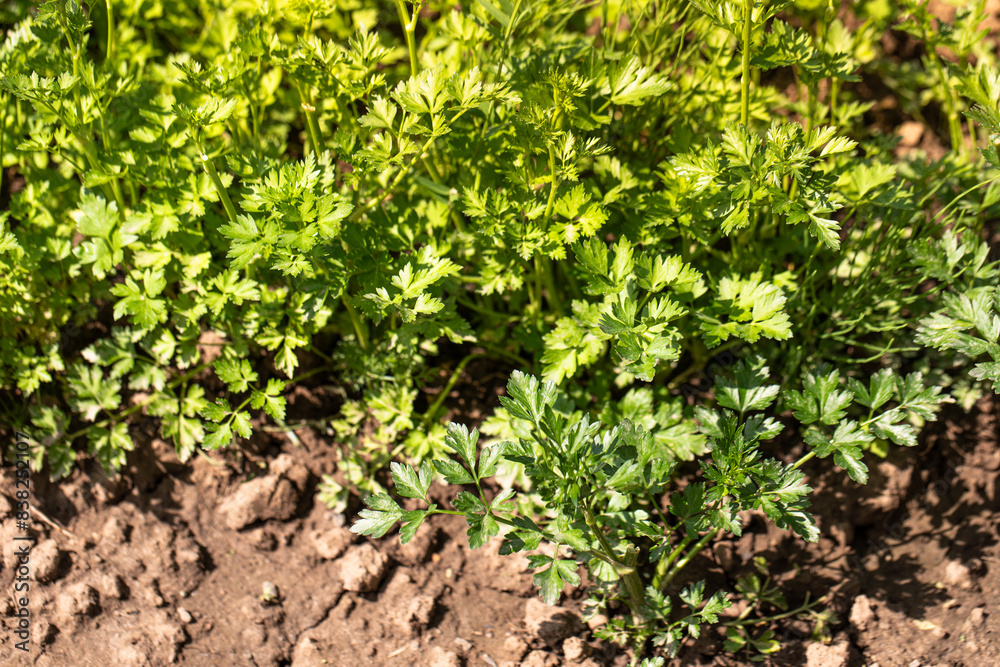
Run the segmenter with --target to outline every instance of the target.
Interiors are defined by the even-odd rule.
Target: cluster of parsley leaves
[[[123,467],[141,429],[170,441],[181,458],[240,445],[268,422],[288,431],[286,393],[311,376],[332,385],[344,402],[325,422],[343,446],[339,476],[324,478],[323,499],[344,508],[353,492],[368,496],[356,531],[380,537],[401,521],[404,541],[433,513],[462,514],[474,548],[503,532],[504,553],[553,548],[529,557],[541,595],[551,603],[588,568],[595,609],[628,608],[601,629],[602,637],[671,654],[729,607],[725,591],[706,594],[703,581],[675,590],[686,565],[720,533],[740,535],[739,512],[754,510],[806,540],[818,539],[802,464],[827,457],[859,484],[867,482],[866,458],[916,444],[920,428],[949,399],[969,405],[985,391],[1000,391],[1000,280],[981,236],[999,201],[1000,81],[981,30],[982,1],[944,23],[917,1],[853,3],[851,29],[825,4],[759,0],[582,4],[568,0],[350,3],[303,0],[271,6],[164,1],[6,3],[0,62],[0,407],[6,424],[36,433],[32,465],[58,479],[89,455],[111,473]],[[872,104],[856,85],[864,74],[881,77],[908,116],[926,122],[930,105],[944,112],[936,131],[951,150],[933,161],[869,125]],[[447,396],[477,359],[512,373],[500,408],[477,430],[442,422]],[[727,647],[758,656],[778,649],[771,630],[756,633],[746,611],[728,624]],[[761,564],[737,589],[755,611],[787,605]],[[902,30],[927,45],[920,62],[880,58],[880,34]],[[767,443],[787,431],[800,437],[806,452],[792,462],[773,455]],[[389,469],[397,495],[427,502],[426,509],[403,509],[375,474],[399,456]],[[434,478],[462,487],[446,510],[427,495]],[[831,621],[807,601],[798,610],[823,627]],[[725,373],[712,363],[726,353],[742,360]],[[686,399],[713,383],[704,406]]]

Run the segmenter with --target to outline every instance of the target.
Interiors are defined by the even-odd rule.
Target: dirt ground
[[[132,453],[125,475],[110,481],[97,467],[84,465],[58,486],[35,475],[35,507],[51,521],[36,524],[38,541],[31,554],[32,653],[21,657],[13,648],[12,599],[0,600],[4,632],[0,636],[5,664],[51,666],[228,665],[317,667],[321,665],[352,665],[454,667],[488,666],[627,665],[631,656],[595,640],[581,617],[580,592],[570,592],[559,607],[549,608],[534,596],[524,558],[497,555],[497,545],[470,554],[461,517],[436,517],[402,548],[394,536],[372,542],[348,531],[354,512],[335,514],[317,499],[320,475],[334,472],[336,446],[326,435],[304,428],[296,445],[283,434],[264,435],[254,451],[202,457],[181,465],[167,444],[152,439]],[[1000,549],[997,537],[1000,503],[999,400],[982,400],[970,415],[953,408],[927,430],[919,448],[895,451],[888,461],[872,464],[872,480],[861,488],[824,461],[811,461],[810,481],[823,538],[811,546],[747,513],[743,538],[716,543],[692,564],[689,580],[706,578],[708,589],[733,589],[738,578],[752,571],[751,554],[762,554],[793,607],[809,593],[837,615],[828,645],[810,640],[811,624],[793,617],[771,625],[784,647],[767,662],[776,666],[968,667],[1000,664]],[[723,652],[721,632],[688,644],[670,665],[749,665],[745,657]],[[0,542],[11,546],[15,528],[11,493],[0,494]],[[14,556],[5,546],[0,587],[12,592]],[[4,469],[0,489],[14,489],[12,470]],[[780,444],[789,460],[798,455],[795,444]]]

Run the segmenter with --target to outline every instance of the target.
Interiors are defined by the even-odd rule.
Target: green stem
[[[60,5],[60,21],[70,47],[72,60],[73,72],[76,82],[73,87],[73,92],[76,114],[76,122],[72,124],[63,121],[82,145],[92,168],[99,171],[101,163],[97,156],[93,141],[90,137],[84,137],[82,130],[84,122],[83,106],[80,91],[80,62],[83,50],[81,45],[72,39],[64,5]],[[124,201],[117,178],[112,178],[109,184],[111,197],[115,200],[119,210],[119,216],[124,217],[125,213]]]
[[[432,181],[438,185],[443,185],[444,181],[432,155],[428,155],[428,159],[422,156],[420,159]],[[468,232],[457,209],[449,202],[450,217],[455,226],[456,230],[463,234]]]
[[[618,4],[618,11],[613,21],[609,20],[607,14],[607,8],[610,3],[604,3],[604,27],[605,33],[604,38],[603,49],[606,54],[610,53],[613,49],[616,42],[616,35],[621,16],[622,6]]]
[[[686,546],[691,543],[694,539],[692,535],[686,535],[676,547],[671,552],[666,558],[662,558],[657,564],[656,571],[654,575],[653,584],[657,589],[661,589],[661,583],[664,577],[673,563],[681,554]],[[667,532],[673,533],[672,530]]]
[[[715,527],[707,533],[696,543],[690,549],[666,574],[660,582],[659,588],[662,592],[673,578],[683,570],[693,558],[696,555],[707,545],[709,541],[715,537],[719,531],[719,528]]]
[[[751,72],[750,63],[751,37],[753,22],[752,16],[754,0],[744,0],[745,19],[744,23],[742,41],[743,46],[742,61],[741,100],[741,121],[744,126],[749,125],[750,85]]]
[[[743,343],[742,339],[734,339],[712,350],[710,356],[705,356],[700,353],[700,347],[696,346],[688,349],[691,351],[694,361],[687,369],[675,377],[671,379],[666,390],[671,391],[679,387],[691,376],[705,369],[706,363],[713,359],[716,359],[724,352],[737,347]]]
[[[419,13],[416,10],[411,18],[405,4],[405,0],[396,0],[396,6],[400,21],[404,30],[409,55],[411,71],[411,77],[415,76],[419,73],[417,55],[415,36],[416,21]]]
[[[657,502],[649,488],[645,488],[644,491],[645,498],[651,505],[654,508],[664,525],[664,526],[668,526],[670,522],[668,518],[664,513],[658,502]]]
[[[425,430],[436,417],[441,407],[466,367],[473,360],[478,357],[485,356],[481,353],[472,353],[463,358],[456,367],[448,381],[434,402],[427,410],[422,421],[422,425]]]
[[[341,299],[349,316],[360,346],[364,352],[368,352],[368,340],[365,332],[365,328],[357,311],[349,301],[345,293]]]
[[[543,219],[546,225],[551,217],[554,207],[555,199],[559,184],[555,171],[555,154],[553,146],[550,144],[548,148],[549,160],[549,169],[551,181],[550,189]]]
[[[556,173],[556,160],[554,147],[552,142],[548,143],[548,167],[550,179],[550,189],[546,207],[543,218],[546,228],[553,212],[555,200],[559,185],[559,180]],[[560,97],[558,88],[553,88],[553,100],[555,108],[552,116],[551,127],[554,133],[558,131],[560,120]]]
[[[107,15],[107,32],[106,59],[105,63],[109,66],[114,66],[115,62],[115,41],[114,39],[115,27],[111,0],[105,0]]]
[[[801,466],[806,462],[816,456],[815,450],[813,450],[803,456],[791,466],[791,469],[797,469]]]
[[[622,563],[616,559],[610,557],[601,551],[594,551],[589,550],[576,550],[581,554],[602,560],[615,568],[616,572],[623,576],[634,570],[634,567],[630,567]],[[523,526],[515,523],[511,520],[496,514],[490,510],[491,515],[498,522],[517,529],[523,529]],[[545,530],[540,527],[536,527],[536,532],[548,541],[554,544],[562,544],[551,532]],[[435,510],[435,513],[440,513],[465,514],[464,512],[450,512]]]
[[[950,137],[953,150],[961,156],[967,153],[961,130],[961,123],[958,115],[953,91],[948,85],[948,80],[934,46],[930,45],[928,49],[929,55],[940,83],[941,92],[944,97],[949,126]]]
[[[215,167],[214,163],[206,154],[202,153],[201,158],[205,169],[213,183],[216,190],[222,202],[230,221],[235,224],[237,223],[237,212],[234,205],[221,181]]]
[[[562,278],[564,278],[571,294],[571,299],[582,299],[583,297],[581,289],[577,280],[573,273],[572,269],[564,262],[559,262],[556,267],[559,271]]]
[[[808,611],[814,607],[825,602],[826,596],[821,597],[811,602],[809,600],[809,594],[807,591],[805,601],[799,608],[793,610],[747,622],[739,619],[729,622],[723,624],[723,627],[732,627],[752,625],[761,625],[791,617],[804,612]]]
[[[81,145],[84,156],[92,169],[96,171],[100,170],[101,161],[98,156],[96,146],[92,138],[84,135],[79,128],[77,123],[73,123],[56,108],[43,99],[35,98],[35,102],[46,108],[49,112],[58,117]],[[110,188],[107,183],[101,186],[107,198],[115,201],[119,210],[119,216],[123,218],[125,214],[124,202],[117,178],[110,180]],[[20,103],[18,102],[17,110],[19,115],[17,121],[20,125]],[[82,108],[78,113],[78,121],[82,116]],[[65,154],[57,153],[65,159]],[[79,168],[74,163],[74,167],[80,172]]]
[[[536,296],[535,302],[536,308],[535,314],[536,320],[540,323],[543,316],[542,306],[543,286],[543,272],[541,265],[541,256],[536,254],[533,261],[534,265],[535,279],[535,287],[534,291]]]
[[[627,568],[629,572],[621,575],[628,597],[628,603],[636,624],[642,624],[647,620],[643,611],[645,600],[645,594],[644,587],[635,566],[639,552],[632,545],[628,545],[627,551],[629,562],[622,562],[617,558],[612,546],[598,524],[591,508],[588,504],[584,502],[583,507],[586,523],[597,538],[604,553],[612,560]]]
[[[546,293],[549,305],[560,319],[563,315],[563,311],[559,294],[556,288],[554,276],[553,264],[550,258],[546,257],[542,259],[543,277],[545,281]]]
[[[519,365],[520,368],[527,369],[533,369],[534,365],[524,357],[515,353],[509,351],[499,346],[479,340],[475,345],[482,347],[491,352],[505,357]]]
[[[311,144],[317,160],[327,152],[325,146],[315,113],[315,107],[310,104],[303,102],[302,106],[306,118]]]
[[[307,349],[318,356],[328,363],[333,364],[334,362],[331,356],[322,351],[317,348],[312,344],[308,344]]]
[[[315,107],[310,104],[303,102],[302,107],[306,118],[310,139],[315,156],[318,162],[320,156],[324,155],[326,151],[325,147],[315,114]]]
[[[649,620],[644,609],[646,605],[646,594],[644,586],[636,568],[639,552],[637,548],[631,544],[627,544],[626,553],[623,559],[623,565],[632,570],[623,576],[623,580],[629,600],[629,605],[635,626],[644,626]]]
[[[302,381],[320,373],[330,370],[330,366],[319,366],[303,373],[288,380],[286,384],[291,385]],[[320,355],[327,358],[332,364],[332,359],[325,355]],[[318,351],[310,346],[310,347],[314,352],[318,352]]]
[[[831,81],[831,89],[829,103],[830,115],[828,120],[830,125],[836,125],[837,120],[836,115],[836,107],[840,89],[841,83],[840,79],[833,78]]]
[[[477,304],[464,296],[456,295],[455,298],[457,303],[490,319],[503,319],[506,315],[489,308]],[[464,276],[463,279],[474,283],[473,277]]]
[[[300,99],[302,109],[306,119],[306,124],[312,150],[317,160],[319,159],[320,155],[325,154],[326,150],[318,124],[314,114],[316,110],[315,107],[307,97],[306,93],[302,85],[298,81],[294,81],[294,85]]]
[[[0,191],[2,189],[5,172],[4,160],[5,150],[5,141],[8,110],[8,99],[6,95],[0,95],[0,109],[2,109],[2,115],[0,115]]]

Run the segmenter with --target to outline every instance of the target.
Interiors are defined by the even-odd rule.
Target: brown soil
[[[460,517],[436,517],[405,547],[394,539],[360,540],[347,530],[352,517],[333,513],[317,499],[317,479],[335,470],[334,447],[321,434],[303,429],[297,446],[281,434],[254,443],[261,456],[232,455],[225,461],[199,457],[184,466],[163,442],[152,440],[132,455],[127,473],[113,481],[86,464],[58,486],[35,475],[34,507],[51,521],[36,524],[38,541],[31,554],[32,653],[25,657],[14,649],[13,599],[3,599],[2,664],[61,666],[158,665],[368,665],[487,666],[625,665],[629,655],[594,640],[580,616],[580,591],[571,592],[560,608],[548,608],[535,598],[524,558],[497,556],[495,544],[471,554]],[[693,563],[690,579],[707,578],[708,588],[733,590],[737,578],[751,571],[751,555],[763,555],[792,605],[824,595],[837,618],[828,644],[811,641],[808,622],[792,618],[772,625],[785,647],[769,661],[776,666],[830,667],[848,665],[951,667],[1000,664],[1000,549],[997,538],[1000,486],[999,401],[983,400],[969,416],[956,410],[929,428],[921,446],[872,465],[872,480],[860,488],[826,461],[811,462],[810,479],[823,538],[810,546],[748,514],[743,538],[719,542]],[[712,633],[686,646],[673,665],[741,665],[747,658],[722,652],[721,634]],[[0,586],[12,592],[15,524],[10,492],[0,496],[3,569]],[[13,476],[7,468],[0,489],[14,489]]]

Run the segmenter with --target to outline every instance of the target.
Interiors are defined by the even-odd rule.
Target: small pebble
[[[183,623],[188,624],[193,623],[194,619],[191,613],[184,608],[180,606],[177,610],[178,617]]]
[[[964,564],[955,560],[947,562],[944,573],[944,583],[966,589],[972,588],[972,581],[970,568]]]
[[[271,604],[277,602],[279,598],[279,592],[277,586],[273,583],[269,581],[265,581],[262,586],[262,593],[260,599],[266,604]]]
[[[567,663],[577,663],[586,658],[590,647],[579,637],[570,637],[565,640],[562,645],[563,655]]]

